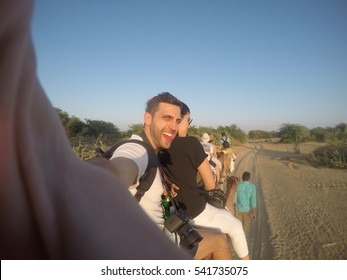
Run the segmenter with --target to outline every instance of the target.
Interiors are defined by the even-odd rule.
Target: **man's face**
[[[181,121],[181,114],[180,107],[175,105],[160,102],[159,105],[158,110],[155,112],[153,118],[149,113],[145,112],[145,124],[149,130],[149,139],[154,149],[168,149],[170,146],[178,131],[178,128]]]

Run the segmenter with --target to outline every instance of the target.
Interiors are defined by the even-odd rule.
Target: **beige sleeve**
[[[71,149],[60,121],[38,82],[33,48],[30,35],[30,22],[34,1],[0,0],[0,158],[0,259],[180,259],[186,257],[172,242],[168,240],[143,212],[119,180],[104,170],[76,158]]]

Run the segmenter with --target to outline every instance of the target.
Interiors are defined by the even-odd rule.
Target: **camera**
[[[176,213],[171,214],[164,223],[165,227],[172,233],[176,232],[179,236],[181,241],[181,246],[185,246],[189,249],[191,249],[198,245],[199,242],[203,239],[201,235],[189,224],[190,216],[186,211],[180,208],[178,209],[177,209]]]

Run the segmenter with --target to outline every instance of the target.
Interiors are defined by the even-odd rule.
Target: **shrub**
[[[318,148],[312,152],[311,156],[315,161],[324,166],[331,168],[340,168],[344,169],[347,168],[347,144],[343,143],[339,143],[341,144],[330,144]]]
[[[87,160],[96,156],[95,149],[94,149],[88,145],[83,145],[80,141],[79,144],[76,146],[72,146],[72,149],[77,156],[81,159],[83,160]]]

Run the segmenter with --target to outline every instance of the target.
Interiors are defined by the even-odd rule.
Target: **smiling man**
[[[144,127],[143,132],[139,135],[132,135],[130,139],[135,139],[143,141],[148,144],[154,151],[156,155],[160,149],[168,149],[177,133],[179,124],[181,121],[181,112],[180,108],[181,102],[175,97],[166,91],[148,100],[144,116]],[[130,193],[135,196],[138,192],[137,187],[139,186],[141,177],[143,176],[147,168],[148,164],[158,166],[156,157],[152,158],[145,147],[137,143],[127,143],[120,146],[112,155],[111,161],[117,171],[117,174],[129,188]],[[162,229],[164,226],[163,214],[161,204],[162,201],[163,187],[159,170],[157,167],[153,182],[148,190],[144,192],[140,199],[139,204],[151,219]]]
[[[157,226],[162,230],[164,229],[164,221],[162,204],[163,186],[157,155],[159,151],[169,149],[178,132],[179,126],[182,120],[181,111],[182,103],[168,92],[163,92],[148,100],[144,116],[144,128],[140,135],[132,135],[130,139],[143,141],[146,145],[144,146],[138,143],[128,142],[119,146],[112,155],[111,162],[115,168],[114,172],[128,186],[131,193],[139,203],[142,208]],[[224,234],[210,230],[205,230],[200,228],[196,230],[203,238],[202,242],[188,250],[189,255],[197,259],[202,259],[209,256],[213,259],[231,259],[227,238]],[[144,181],[150,182],[149,188],[140,187]],[[154,174],[148,176],[148,165]],[[184,244],[180,244],[181,248],[187,249]],[[168,234],[172,240],[173,235]],[[189,235],[189,240],[193,235]]]

